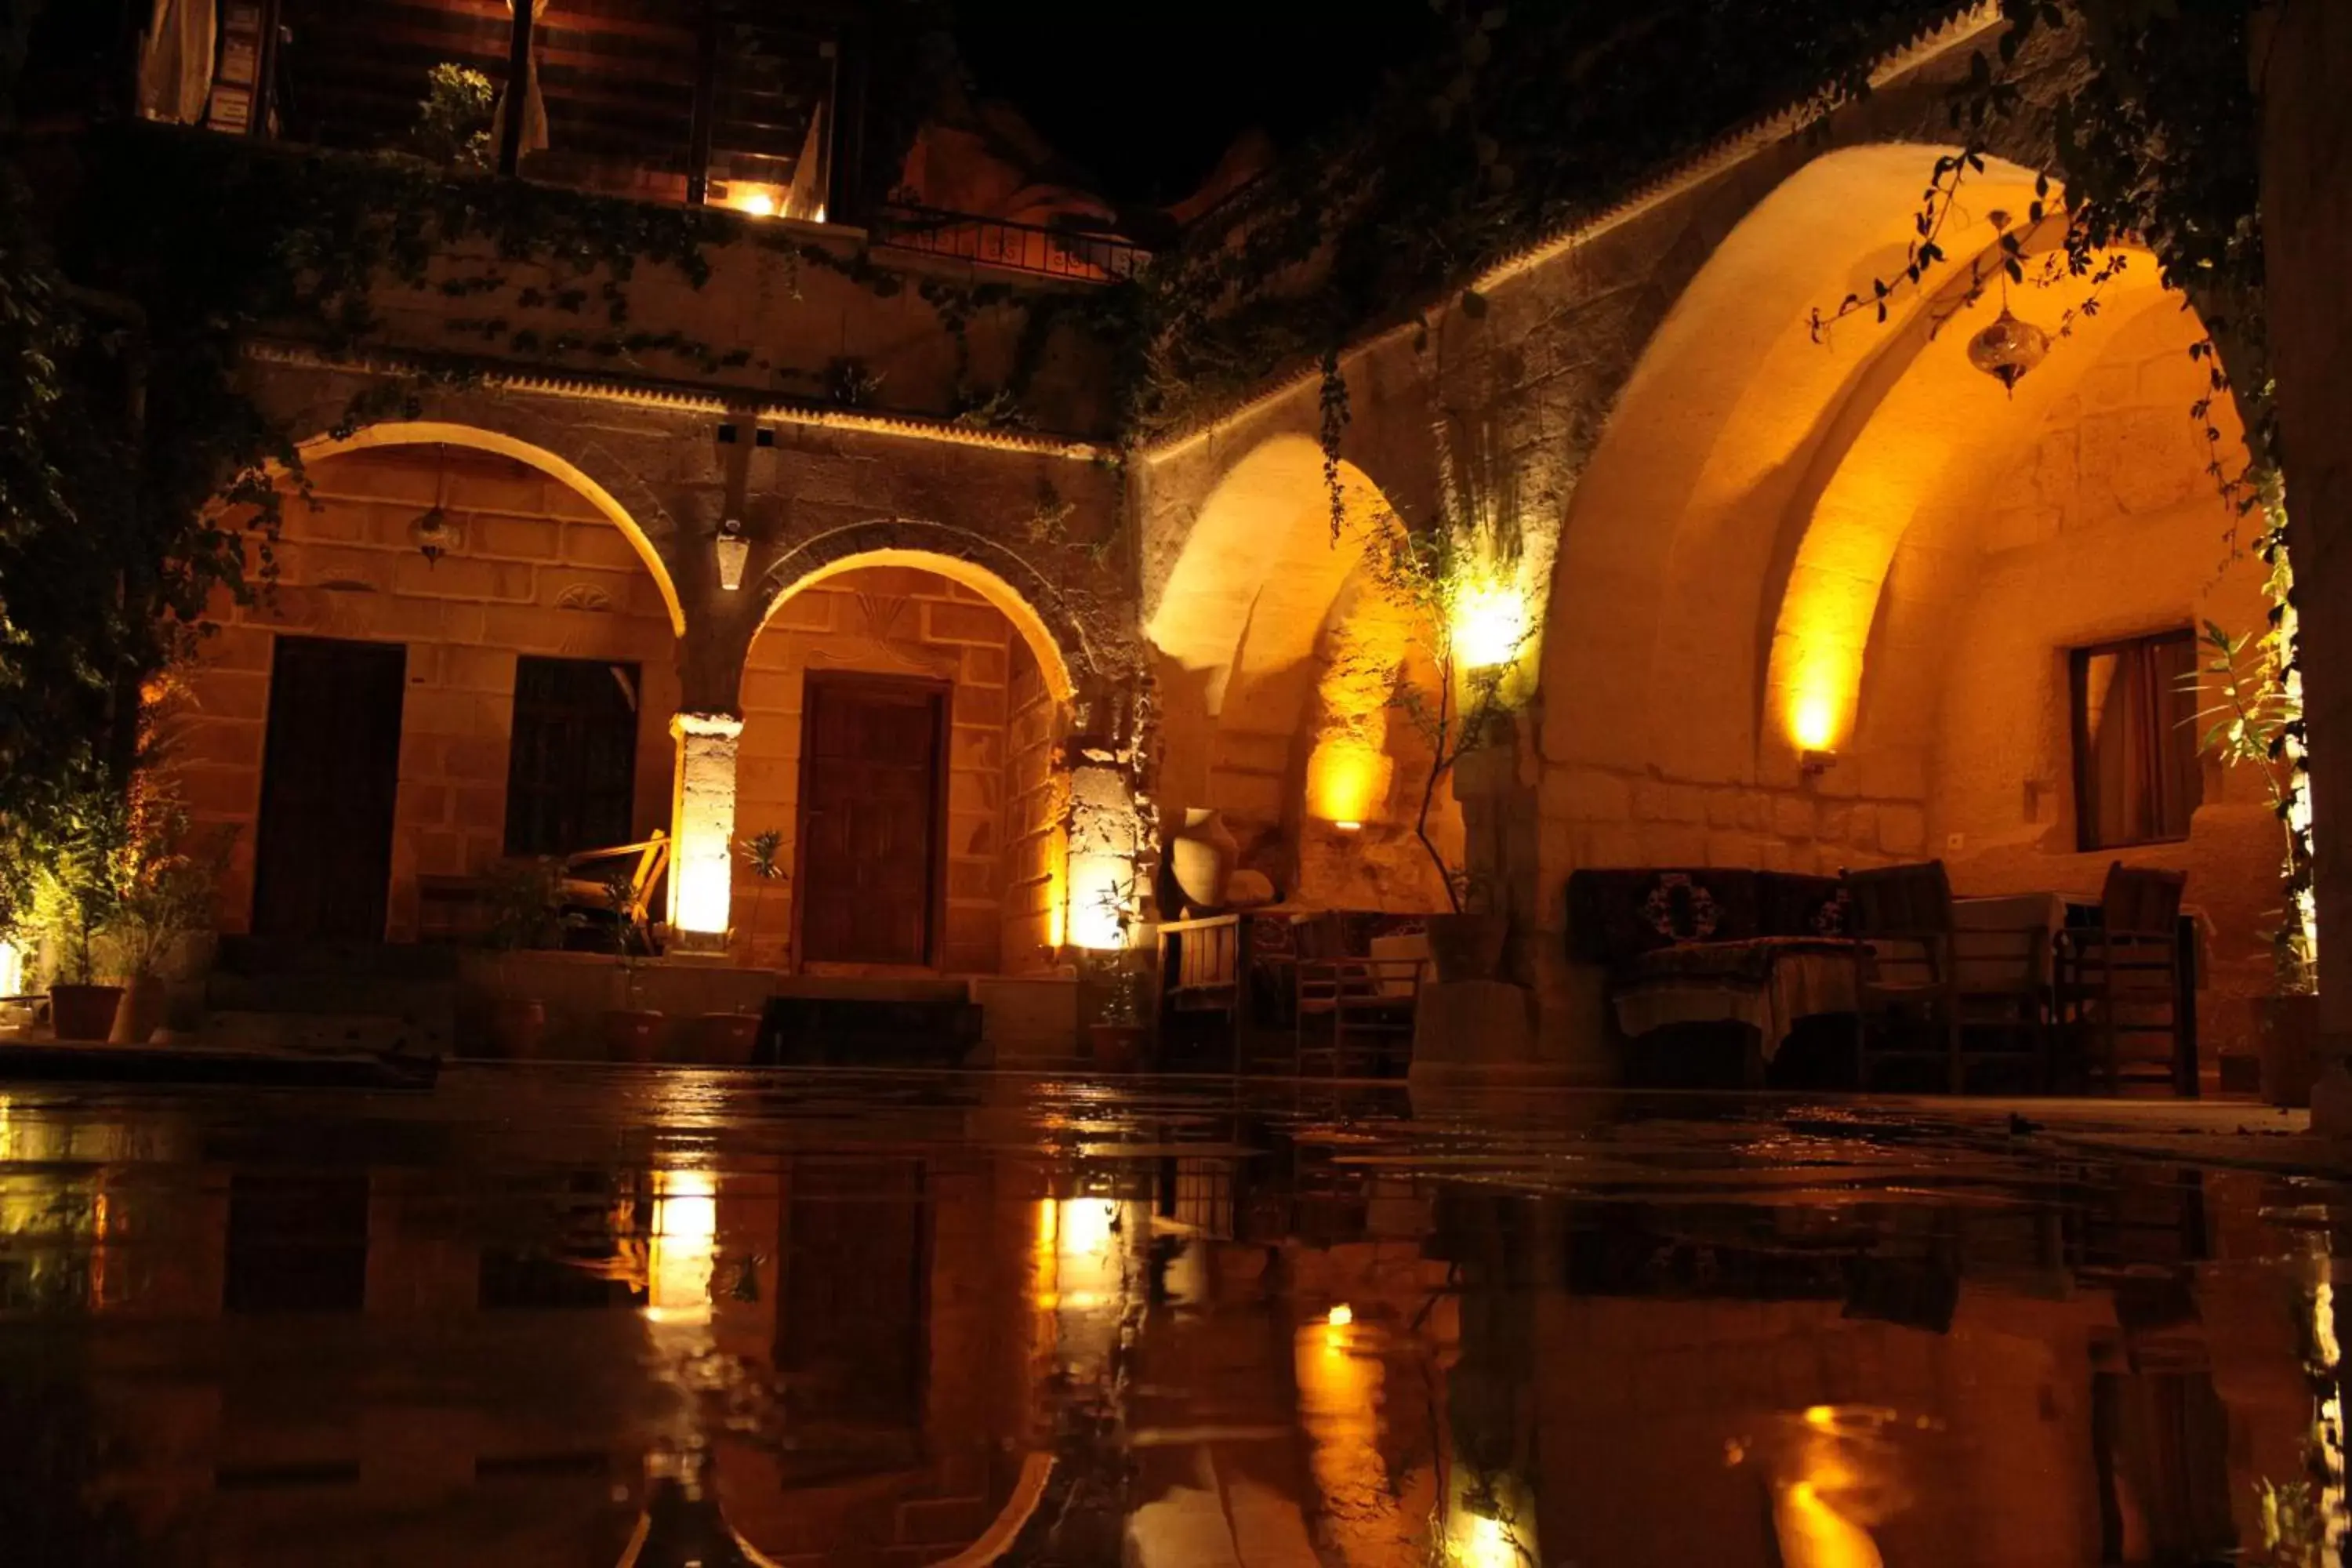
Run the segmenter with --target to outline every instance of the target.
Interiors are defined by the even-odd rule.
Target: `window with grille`
[[[509,855],[565,855],[631,842],[638,731],[639,668],[634,663],[524,657],[518,660],[504,847]]]

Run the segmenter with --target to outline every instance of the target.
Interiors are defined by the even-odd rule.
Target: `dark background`
[[[978,96],[1011,100],[1061,153],[1092,176],[1098,191],[1118,204],[1171,202],[1193,191],[1239,133],[1260,127],[1281,147],[1370,102],[1388,71],[1444,47],[1452,26],[1426,0],[958,0],[955,24],[958,46]]]

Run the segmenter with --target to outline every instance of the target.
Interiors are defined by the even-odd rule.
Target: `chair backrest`
[[[1847,897],[1846,934],[1863,939],[1889,934],[1948,933],[1953,930],[1952,897],[1946,868],[1939,859],[1925,863],[1893,866],[1843,873],[1843,884]]]
[[[2110,933],[2168,937],[2176,929],[2188,875],[2186,871],[2129,867],[2118,861],[2112,863],[2105,882],[2101,899],[2103,929]]]

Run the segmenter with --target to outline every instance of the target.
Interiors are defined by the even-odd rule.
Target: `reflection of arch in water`
[[[704,1551],[722,1537],[751,1568],[782,1568],[778,1560],[759,1549],[730,1522],[717,1489],[707,1483],[693,1499],[675,1479],[658,1482],[614,1568],[667,1568],[667,1561],[648,1554],[661,1552],[667,1541],[656,1542],[657,1530],[666,1538],[672,1529]],[[1052,1454],[1034,1451],[1025,1457],[1009,1497],[987,1526],[972,1542],[950,1557],[935,1561],[931,1568],[987,1568],[1003,1558],[1038,1509],[1055,1464]]]

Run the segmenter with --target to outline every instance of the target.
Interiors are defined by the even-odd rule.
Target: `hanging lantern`
[[[740,521],[730,517],[720,523],[715,542],[716,559],[720,588],[731,592],[740,590],[749,553],[749,541],[744,537]]]
[[[438,504],[412,521],[409,531],[412,542],[431,565],[443,556],[457,549],[461,542],[457,526]]]
[[[2013,395],[2014,384],[2045,358],[2051,346],[2048,335],[2042,329],[2011,314],[2005,302],[1997,320],[1971,338],[1968,346],[1969,360],[1978,369],[2000,381],[2006,391]]]
[[[444,556],[457,550],[462,542],[457,525],[446,510],[446,447],[436,445],[436,499],[432,506],[411,521],[408,531],[413,544],[426,560],[429,568]]]

